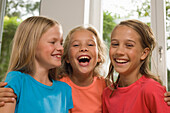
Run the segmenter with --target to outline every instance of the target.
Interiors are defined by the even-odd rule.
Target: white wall
[[[44,15],[52,18],[55,19],[61,23],[63,27],[64,33],[64,38],[66,35],[73,27],[84,24],[91,24],[97,28],[99,31],[101,35],[102,33],[102,29],[101,25],[102,27],[101,23],[102,19],[101,0],[42,0],[41,2],[40,11],[40,15]]]

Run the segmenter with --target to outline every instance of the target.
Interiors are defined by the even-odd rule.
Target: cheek
[[[95,54],[96,52],[97,57],[99,54],[99,52],[98,48],[94,48],[93,50]]]
[[[68,58],[73,57],[75,51],[73,50],[75,49],[70,48],[68,52],[68,57],[70,57]]]
[[[109,56],[112,63],[113,65],[113,59],[114,61],[113,56],[114,52],[113,49],[110,49],[109,52]]]
[[[131,59],[135,59],[140,61],[141,55],[142,52],[137,50],[132,50],[134,51],[129,51],[128,54],[131,58]]]
[[[56,49],[54,47],[50,46],[46,47],[48,46],[44,46],[41,50],[48,53],[48,52],[52,52]]]
[[[115,53],[115,49],[114,49],[110,47],[109,51],[109,55],[110,57]]]

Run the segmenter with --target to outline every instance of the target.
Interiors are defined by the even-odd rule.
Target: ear
[[[99,56],[97,62],[100,63],[101,62],[101,58]]]
[[[149,48],[145,48],[142,53],[141,58],[141,60],[145,60],[145,58],[149,55],[150,51],[150,49]]]

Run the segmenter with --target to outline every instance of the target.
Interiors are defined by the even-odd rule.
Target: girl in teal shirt
[[[73,105],[71,91],[71,87],[65,83],[59,81],[55,81],[55,74],[56,68],[61,65],[61,57],[63,53],[63,49],[62,45],[63,39],[63,34],[61,25],[57,22],[48,18],[39,16],[33,16],[23,21],[18,27],[14,37],[11,56],[8,70],[7,75],[5,81],[9,83],[6,87],[12,88],[17,97],[15,101],[14,99],[14,103],[7,103],[2,107],[0,107],[0,113],[59,113],[68,113],[69,109],[73,108]]]

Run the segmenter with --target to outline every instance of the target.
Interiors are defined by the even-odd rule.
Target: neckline
[[[143,74],[139,79],[130,85],[126,87],[119,87],[117,84],[117,89],[120,90],[126,90],[132,87],[137,84],[145,78],[145,76]]]
[[[73,83],[69,77],[67,77],[68,81],[71,85],[72,86],[78,89],[88,89],[93,86],[95,82],[97,79],[96,75],[94,78],[93,76],[93,81],[90,85],[86,86],[79,86],[74,83],[74,81]]]
[[[32,75],[26,74],[28,78],[32,80],[33,82],[42,87],[49,89],[53,89],[54,85],[54,80],[52,79],[51,78],[52,84],[53,85],[49,86],[44,84],[38,81],[31,76]]]

